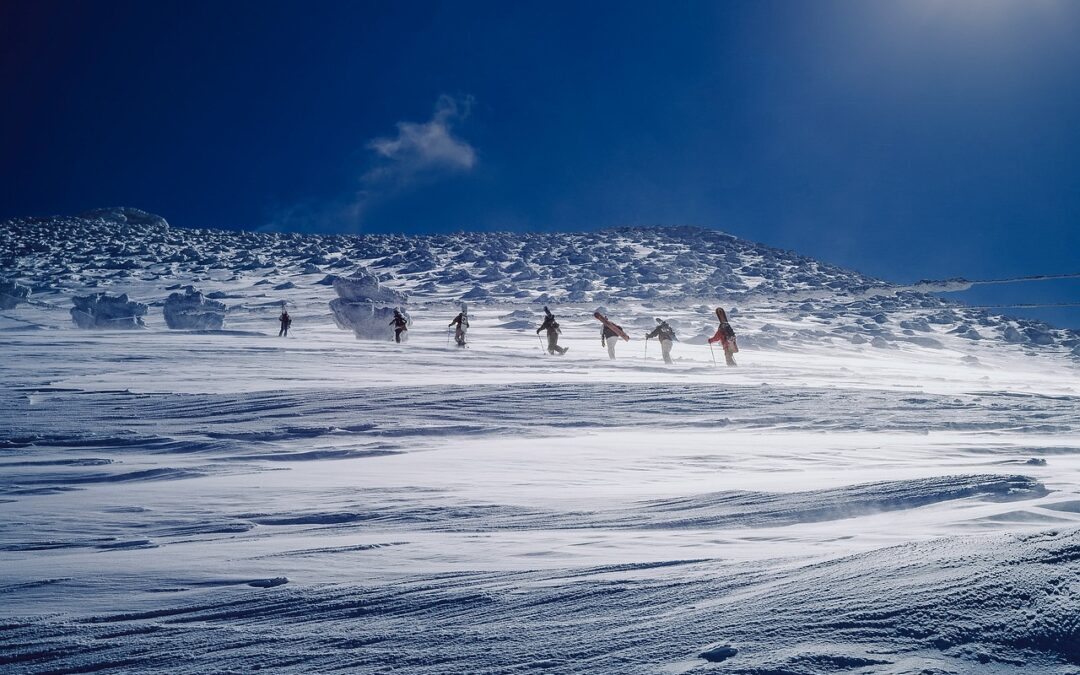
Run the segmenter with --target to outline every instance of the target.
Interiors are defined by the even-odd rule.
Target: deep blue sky
[[[6,0],[0,14],[0,217],[74,212],[102,205],[133,205],[161,214],[177,225],[346,231],[442,232],[463,229],[579,229],[631,224],[692,224],[714,227],[898,281],[955,276],[976,278],[1080,271],[1080,3],[1043,0],[912,0],[908,2],[444,2],[49,2]],[[971,300],[1080,301],[1080,282],[984,290]],[[1062,324],[1080,326],[1080,311],[1038,313]]]

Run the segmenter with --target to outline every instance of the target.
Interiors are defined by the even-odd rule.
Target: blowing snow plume
[[[455,133],[455,127],[469,117],[475,100],[470,95],[456,97],[444,94],[438,97],[431,118],[424,122],[399,121],[395,123],[396,135],[376,137],[366,142],[365,147],[372,155],[358,182],[358,187],[350,194],[325,203],[314,200],[306,200],[278,211],[268,229],[360,229],[365,211],[371,206],[438,180],[472,171],[478,162],[476,148]]]

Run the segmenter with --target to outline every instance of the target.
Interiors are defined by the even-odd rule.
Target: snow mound
[[[170,329],[193,330],[219,330],[223,327],[224,317],[227,309],[225,304],[216,300],[208,299],[200,292],[189,286],[184,293],[175,292],[169,295],[164,304],[163,312],[166,323]]]
[[[334,278],[332,285],[339,297],[330,301],[329,306],[337,326],[343,330],[352,330],[358,339],[371,340],[394,340],[394,331],[391,325],[395,309],[399,309],[408,321],[409,315],[398,306],[407,301],[406,293],[384,287],[376,276],[364,268],[360,268],[350,276]]]
[[[13,281],[0,281],[0,309],[6,310],[13,309],[19,304],[26,301],[30,294],[30,289]]]
[[[126,293],[114,297],[103,292],[85,296],[76,296],[72,298],[74,306],[71,310],[73,320],[79,328],[89,329],[98,328],[114,329],[121,328],[139,328],[145,325],[142,317],[146,315],[148,308],[146,304],[130,301]]]

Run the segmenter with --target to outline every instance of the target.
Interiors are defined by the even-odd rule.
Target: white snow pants
[[[666,364],[672,364],[673,362],[671,356],[672,340],[667,340],[661,339],[660,344],[662,352],[663,359]]]
[[[609,357],[610,360],[615,360],[615,349],[617,338],[612,337],[606,339],[606,346]]]

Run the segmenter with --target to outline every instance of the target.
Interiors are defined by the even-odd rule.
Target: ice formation
[[[339,297],[330,301],[329,306],[338,327],[344,330],[352,330],[358,339],[373,340],[393,340],[394,332],[390,325],[396,308],[409,320],[408,314],[400,306],[406,302],[407,295],[399,291],[383,287],[377,277],[364,268],[360,268],[348,277],[339,277],[334,280],[332,285]]]
[[[189,285],[184,293],[176,292],[170,294],[164,304],[163,312],[166,323],[170,329],[197,330],[218,330],[222,328],[227,307],[224,303],[206,298],[203,294]]]
[[[30,294],[30,289],[13,281],[0,280],[0,309],[6,310],[13,309],[22,302],[26,302]]]
[[[149,309],[146,304],[130,301],[126,293],[118,296],[111,296],[102,292],[85,296],[76,296],[72,298],[74,306],[70,311],[73,319],[77,326],[84,329],[99,328],[109,329],[130,328],[139,328],[145,326],[143,318]]]

